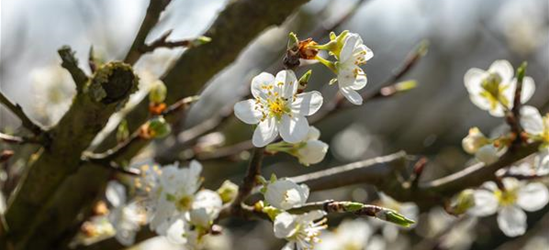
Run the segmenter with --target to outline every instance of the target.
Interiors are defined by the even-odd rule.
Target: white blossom
[[[201,183],[200,174],[202,167],[197,161],[192,161],[188,168],[179,168],[175,165],[167,166],[162,169],[162,173],[160,177],[160,194],[158,197],[156,208],[152,217],[150,224],[151,229],[161,234],[159,227],[165,229],[169,225],[163,225],[174,221],[174,218],[182,217],[184,213],[190,210],[192,206],[195,194],[199,188]]]
[[[488,216],[498,212],[497,220],[499,227],[507,236],[512,237],[518,236],[524,234],[527,228],[526,219],[526,214],[523,210],[530,212],[539,210],[545,206],[549,200],[549,192],[546,186],[540,183],[535,182],[527,183],[519,181],[513,178],[503,178],[502,183],[506,190],[499,189],[495,183],[491,182],[485,183],[482,188],[476,190],[474,194],[475,202],[475,206],[469,210],[472,215],[479,216]]]
[[[204,228],[209,228],[217,217],[222,208],[223,203],[221,198],[218,193],[210,190],[200,190],[196,195],[192,204],[192,208],[189,213],[189,220],[194,226],[198,226]]]
[[[344,39],[344,43],[338,56],[338,60],[335,64],[337,71],[337,79],[340,91],[352,104],[361,105],[363,101],[362,96],[356,91],[365,87],[367,83],[367,78],[365,73],[360,67],[373,57],[373,53],[363,42],[362,38],[357,33],[348,33]]]
[[[294,72],[290,70],[284,70],[279,72],[276,76],[264,72],[253,78],[251,86],[251,91],[254,98],[236,103],[234,107],[235,114],[239,119],[248,124],[259,124],[254,132],[252,140],[254,146],[259,147],[265,146],[273,141],[280,134],[283,140],[290,143],[297,143],[305,138],[309,129],[309,124],[305,116],[309,116],[317,112],[320,108],[323,102],[322,96],[318,91],[314,91],[297,94],[298,82]]]
[[[360,219],[346,220],[340,223],[336,230],[332,232],[325,233],[324,232],[320,238],[321,240],[315,248],[319,250],[359,250],[370,249],[370,239],[375,230],[366,222],[368,221],[358,218]]]
[[[267,202],[274,207],[285,210],[300,206],[305,204],[307,199],[309,195],[309,189],[305,184],[299,185],[292,181],[288,179],[279,179],[267,185],[265,194],[264,194],[266,202]]]
[[[549,144],[549,114],[543,117],[540,113],[535,107],[529,106],[522,106],[520,112],[520,123],[525,132],[535,139],[541,140]]]
[[[318,237],[323,229],[327,227],[325,223],[327,219],[321,219],[327,214],[323,211],[319,210],[315,210],[310,212],[302,214],[296,214],[296,215],[285,212],[283,212],[276,216],[274,220],[274,233],[277,238],[285,239],[289,242],[283,247],[283,250],[288,250],[292,249],[299,250],[305,250],[314,249],[314,245],[319,241]]]
[[[513,78],[514,72],[512,65],[507,60],[496,60],[487,71],[481,69],[475,68],[468,70],[464,77],[464,82],[469,94],[470,99],[476,106],[483,110],[488,110],[491,115],[498,117],[502,117],[505,110],[513,108],[513,101],[517,82],[516,78]],[[524,77],[521,99],[521,103],[527,102],[532,96],[535,90],[534,80],[530,77]]]
[[[109,221],[116,231],[115,237],[119,242],[125,246],[129,246],[133,244],[135,240],[135,236],[141,225],[145,223],[146,217],[143,209],[133,202],[127,204],[126,192],[125,187],[121,184],[111,180],[108,184],[106,191],[106,198],[113,206],[113,207],[108,216]]]

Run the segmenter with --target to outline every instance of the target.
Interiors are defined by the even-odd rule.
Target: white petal
[[[309,194],[309,190],[307,186],[302,185],[298,185],[294,182],[290,180],[286,179],[282,179],[267,185],[267,189],[264,195],[267,202],[271,205],[277,208],[286,210],[303,205],[306,201]]]
[[[311,164],[315,164],[321,162],[324,158],[328,150],[328,144],[318,140],[311,140],[306,143],[306,145],[298,150],[299,159],[300,163],[301,163],[307,166]]]
[[[109,182],[106,189],[106,197],[109,202],[115,207],[121,206],[121,205],[125,204],[126,200],[126,198],[125,187],[121,184],[115,181],[109,181]]]
[[[549,201],[549,192],[547,188],[544,184],[538,182],[534,182],[528,184],[520,189],[517,194],[517,204],[522,208],[527,211],[531,212],[539,210],[544,207]]]
[[[275,237],[280,238],[285,238],[291,236],[296,230],[295,215],[292,215],[286,212],[283,212],[278,215],[275,218],[274,223],[273,221],[273,226]]]
[[[373,58],[374,54],[372,50],[370,48],[363,44],[362,44],[358,47],[359,49],[359,51],[366,51],[366,54],[364,56],[364,60],[368,61],[369,60],[372,58]]]
[[[506,60],[497,60],[493,62],[488,71],[492,73],[498,73],[501,78],[503,83],[508,82],[510,82],[513,77],[514,73],[514,70],[512,65]]]
[[[267,119],[262,122],[260,122],[256,129],[255,129],[252,140],[254,146],[257,147],[263,147],[275,140],[276,136],[277,138],[278,130],[276,118],[272,117]]]
[[[280,127],[280,134],[283,140],[289,143],[297,143],[305,139],[309,129],[309,125],[307,119],[301,115],[293,114],[293,116],[291,117],[287,115],[283,115]]]
[[[464,84],[466,88],[470,95],[479,95],[483,90],[481,83],[482,83],[483,79],[487,76],[487,72],[481,69],[476,68],[472,68],[468,70],[464,76]]]
[[[236,117],[245,123],[250,124],[255,124],[259,123],[259,122],[262,117],[262,113],[260,110],[256,109],[256,101],[253,99],[248,99],[250,100],[241,101],[235,104],[234,107],[234,112]]]
[[[507,206],[502,208],[498,213],[497,221],[500,229],[502,230],[504,234],[510,237],[515,237],[521,235],[525,233],[527,227],[526,220],[527,218],[525,212],[519,208],[515,206],[511,205],[512,206]]]
[[[348,86],[354,90],[359,90],[363,88],[367,85],[367,79],[366,75],[362,69],[357,67],[358,72],[359,72],[353,84],[350,86]]]
[[[480,189],[481,190],[475,190],[473,196],[474,196],[475,206],[468,211],[475,216],[488,216],[493,214],[497,211],[498,203],[497,199],[493,193],[489,191]]]
[[[535,107],[529,106],[523,106],[520,110],[520,123],[523,128],[526,132],[531,134],[536,135],[543,133],[544,129],[543,119],[540,113]]]
[[[497,149],[491,144],[490,144],[483,146],[475,153],[475,157],[480,161],[486,164],[491,164],[495,162],[499,159],[499,157],[497,153]]]
[[[523,85],[521,95],[521,103],[526,103],[532,97],[534,93],[536,88],[535,85],[533,78],[526,76],[523,80]]]
[[[297,79],[295,73],[291,70],[281,70],[283,71],[278,72],[276,76],[275,83],[275,89],[277,89],[277,92],[281,94],[283,98],[290,98],[297,92],[298,84]]]
[[[343,94],[348,101],[355,105],[362,105],[363,99],[361,95],[354,90],[348,87],[342,87],[344,88],[340,88],[341,93]]]
[[[256,76],[252,79],[251,90],[251,92],[254,98],[266,99],[266,91],[263,87],[271,85],[275,82],[275,77],[271,74],[264,72],[262,72],[262,73]]]
[[[174,223],[170,225],[167,231],[167,236],[166,234],[168,241],[169,241],[174,244],[183,244],[187,243],[187,239],[184,237],[185,231],[186,233],[185,226],[185,222],[181,219],[177,219]]]
[[[354,51],[357,44],[361,39],[359,35],[354,33],[349,33],[345,39],[344,44],[341,50],[339,57],[339,61],[344,62],[350,59]]]
[[[297,95],[295,101],[291,103],[291,108],[293,112],[304,116],[309,116],[315,113],[319,110],[323,103],[323,98],[319,91],[313,91],[309,92],[302,93]]]
[[[320,137],[320,131],[315,127],[310,125],[308,133],[306,137],[306,140],[318,140]]]

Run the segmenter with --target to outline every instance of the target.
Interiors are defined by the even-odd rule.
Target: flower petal
[[[356,67],[356,69],[358,72],[358,73],[355,80],[353,84],[349,86],[351,89],[355,90],[359,90],[363,88],[367,85],[367,79],[366,75],[362,69],[358,67]]]
[[[296,231],[295,224],[296,224],[295,219],[297,217],[286,212],[283,212],[278,215],[275,218],[274,223],[273,221],[273,226],[275,237],[284,239],[290,236]]]
[[[271,117],[259,123],[259,124],[255,130],[253,135],[252,142],[255,147],[263,147],[272,142],[277,137],[278,131],[277,122],[275,118]]]
[[[534,135],[538,135],[542,133],[543,133],[544,129],[543,119],[540,113],[535,107],[529,106],[523,106],[520,110],[520,123],[524,130],[528,133]]]
[[[487,72],[481,69],[476,68],[472,68],[468,70],[464,76],[464,84],[466,88],[470,95],[479,95],[483,90],[481,83],[482,83],[483,79],[487,76]]]
[[[318,140],[311,140],[306,143],[306,145],[298,150],[299,159],[300,163],[301,163],[307,166],[311,164],[315,164],[321,162],[324,158],[328,150],[328,144]]]
[[[512,65],[506,60],[497,60],[493,62],[488,71],[492,73],[498,73],[499,75],[502,79],[502,83],[510,82],[513,77],[514,73],[514,70]]]
[[[538,182],[534,182],[528,184],[520,189],[517,194],[517,204],[523,209],[530,212],[536,211],[544,207],[549,201],[549,192],[547,188],[544,184]]]
[[[185,222],[181,219],[177,219],[175,222],[170,225],[167,231],[167,237],[168,241],[174,244],[179,244],[181,245],[187,243],[187,238],[184,237],[185,231],[186,233],[185,226]]]
[[[123,205],[126,201],[126,198],[125,187],[121,184],[115,181],[109,181],[108,185],[106,189],[106,194],[105,194],[107,199],[114,207],[118,207]]]
[[[262,118],[262,113],[260,110],[256,109],[256,101],[253,99],[248,99],[250,100],[241,101],[235,104],[234,106],[234,110],[235,116],[245,123],[250,124],[255,124],[259,123],[261,118]]]
[[[362,105],[363,99],[361,95],[354,90],[348,87],[342,87],[344,88],[340,88],[341,93],[345,96],[348,101],[355,105]]]
[[[287,98],[292,98],[295,93],[297,92],[298,84],[297,79],[295,73],[291,70],[283,70],[279,72],[278,72],[276,76],[275,83],[275,89],[277,89],[277,91],[282,97]]]
[[[309,125],[307,119],[301,115],[295,114],[291,117],[288,115],[283,115],[281,121],[280,134],[283,140],[289,143],[297,143],[304,140],[309,130]]]
[[[291,108],[294,113],[299,114],[305,116],[309,116],[315,113],[319,110],[323,103],[323,98],[319,91],[312,91],[303,93],[297,95],[295,101],[291,103]]]
[[[496,196],[491,192],[486,190],[478,189],[480,190],[475,190],[473,195],[475,203],[475,206],[468,211],[475,216],[488,216],[494,214],[497,210],[498,206],[498,202]]]
[[[512,206],[507,206],[502,208],[498,213],[497,221],[500,228],[504,234],[510,237],[515,237],[524,234],[527,226],[526,221],[527,218],[525,212],[519,208],[515,206],[511,205]]]
[[[256,76],[252,79],[251,88],[251,92],[254,98],[266,99],[266,96],[267,90],[263,87],[273,85],[275,78],[273,75],[266,72],[262,72],[262,73]]]
[[[358,42],[362,43],[362,40],[358,34],[353,33],[349,33],[345,39],[345,41],[340,53],[339,57],[339,61],[344,62],[350,59],[351,59],[353,53]]]
[[[521,103],[526,103],[532,97],[534,93],[536,88],[535,85],[533,78],[526,76],[525,78],[524,76],[523,83],[521,97]]]

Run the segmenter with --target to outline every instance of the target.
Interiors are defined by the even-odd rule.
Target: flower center
[[[267,101],[268,111],[269,109],[270,116],[275,116],[279,121],[284,113],[289,113],[289,109],[286,106],[287,100],[281,97],[277,96],[276,97]]]
[[[510,190],[501,191],[503,190],[497,190],[496,192],[495,190],[495,195],[498,201],[501,206],[507,206],[516,203],[517,197],[516,191]]]
[[[192,196],[183,196],[185,197],[181,197],[175,204],[178,210],[181,211],[186,211],[190,209],[192,204],[193,198]]]
[[[506,85],[501,85],[502,77],[497,73],[491,73],[481,84],[483,91],[479,94],[487,99],[490,103],[491,109],[495,109],[498,103],[500,103],[506,107],[509,107],[509,100],[501,93],[509,87]]]

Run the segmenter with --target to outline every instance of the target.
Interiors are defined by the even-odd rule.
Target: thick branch
[[[146,47],[145,42],[148,35],[152,29],[157,23],[159,19],[161,14],[164,10],[171,0],[150,0],[145,16],[139,30],[129,51],[124,60],[124,62],[132,65],[136,63],[143,53],[146,53],[142,49]]]
[[[131,93],[137,89],[137,79],[129,65],[115,62],[106,64],[99,68],[90,81],[86,85],[83,91],[77,93],[70,108],[55,127],[48,132],[51,138],[49,146],[43,149],[35,161],[29,166],[22,180],[6,213],[6,220],[9,226],[9,234],[10,240],[16,243],[18,248],[25,248],[26,241],[25,237],[31,235],[40,220],[51,215],[41,213],[62,183],[67,177],[75,172],[80,164],[80,158],[82,153],[89,145],[98,132],[102,129],[110,117],[128,98]],[[37,239],[41,237],[31,239],[33,246],[44,248],[49,246]]]
[[[10,110],[13,114],[17,116],[21,121],[23,126],[36,135],[38,135],[42,134],[42,129],[37,125],[25,114],[20,105],[12,103],[0,90],[0,103]]]

